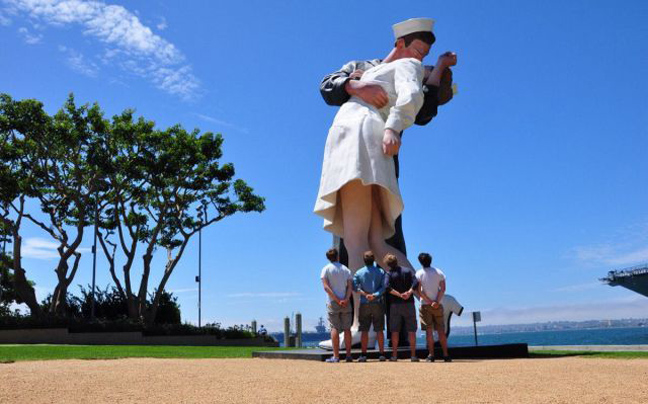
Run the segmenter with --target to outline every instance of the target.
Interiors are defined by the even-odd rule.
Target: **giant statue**
[[[436,39],[432,30],[434,21],[430,19],[416,18],[394,25],[395,45],[385,58],[366,61],[353,61],[346,64],[338,71],[325,76],[319,89],[327,104],[340,106],[328,133],[325,148],[319,190],[314,211],[324,219],[324,229],[332,233],[341,251],[342,260],[353,273],[363,266],[362,253],[371,249],[378,258],[378,264],[385,268],[382,258],[388,253],[394,254],[402,265],[413,268],[407,257],[400,216],[404,206],[398,184],[398,155],[403,131],[415,123],[425,126],[437,113],[438,107],[452,99],[452,73],[449,67],[456,64],[456,54],[448,52],[441,55],[435,66],[426,67],[422,63]],[[357,328],[359,298],[354,298],[354,328]],[[459,315],[461,305],[449,303],[446,307],[448,322],[452,306]]]

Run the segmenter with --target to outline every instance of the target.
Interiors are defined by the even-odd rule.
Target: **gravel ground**
[[[621,360],[571,357],[567,358],[464,361],[449,363],[411,363],[407,361],[380,363],[329,364],[311,361],[256,359],[145,359],[41,361],[0,364],[0,403],[260,403],[432,403],[648,403],[648,359]]]

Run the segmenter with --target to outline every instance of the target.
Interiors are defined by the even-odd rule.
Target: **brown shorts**
[[[384,308],[382,303],[366,303],[360,305],[359,314],[359,331],[369,331],[371,325],[373,324],[373,331],[384,331],[385,322],[384,318],[385,318]]]
[[[419,317],[421,324],[421,330],[433,329],[439,332],[444,332],[445,328],[443,311],[443,307],[440,303],[437,308],[433,308],[432,306],[428,305],[422,305],[420,308]]]
[[[330,324],[330,328],[339,331],[350,330],[353,320],[352,306],[350,301],[346,307],[342,307],[338,304],[333,301],[328,303],[327,308],[328,319]]]

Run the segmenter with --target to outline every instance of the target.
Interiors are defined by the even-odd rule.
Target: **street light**
[[[201,326],[201,292],[202,278],[201,274],[202,270],[202,223],[207,223],[207,207],[204,203],[200,209],[199,216],[201,219],[201,227],[199,230],[199,254],[198,271],[198,275],[195,279],[198,284],[198,289],[199,293],[198,300],[198,323],[199,329]]]
[[[95,317],[95,299],[96,277],[96,272],[97,250],[98,220],[98,191],[95,191],[95,207],[94,230],[94,244],[92,249],[93,255],[93,264],[92,283],[91,306],[91,321],[94,321]]]

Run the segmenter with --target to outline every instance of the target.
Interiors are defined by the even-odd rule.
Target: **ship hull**
[[[621,286],[647,297],[648,297],[648,265],[641,265],[643,266],[625,269],[627,270],[613,271],[609,272],[608,277],[600,279],[611,286]]]

